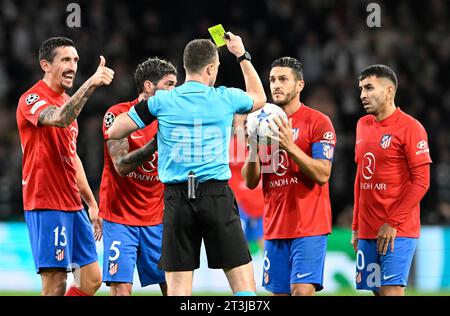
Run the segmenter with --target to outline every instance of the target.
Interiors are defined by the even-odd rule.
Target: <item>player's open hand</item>
[[[89,216],[94,229],[94,237],[96,241],[100,241],[102,237],[102,217],[101,219],[98,215],[99,211],[97,206],[92,206],[94,207],[89,207]]]
[[[392,253],[394,250],[394,243],[397,231],[397,230],[386,223],[384,223],[380,228],[378,233],[377,236],[377,250],[380,255],[386,255],[389,244],[390,245],[390,249]]]
[[[269,123],[269,127],[274,135],[269,136],[273,142],[278,142],[280,147],[281,148],[287,150],[294,144],[292,132],[292,118],[287,121],[279,117],[274,117],[273,122]],[[277,124],[274,127],[273,123]],[[278,125],[278,130],[276,127]]]
[[[245,52],[245,48],[242,41],[241,37],[234,34],[230,32],[226,32],[224,36],[227,47],[229,51],[237,57],[243,56]]]
[[[112,82],[114,75],[114,71],[111,69],[105,66],[106,62],[105,58],[102,56],[100,56],[100,62],[96,72],[94,74],[91,78],[92,82],[92,86],[93,85],[97,87],[104,85],[108,85]]]

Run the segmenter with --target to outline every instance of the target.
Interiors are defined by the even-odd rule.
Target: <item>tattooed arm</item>
[[[157,148],[156,136],[152,140],[142,147],[131,152],[129,152],[129,144],[127,138],[116,140],[109,139],[107,142],[108,151],[113,162],[115,169],[120,176],[125,176],[135,169],[144,162],[149,159],[152,154],[156,152]]]
[[[92,84],[92,80],[88,79],[69,100],[68,102],[61,107],[54,106],[50,106],[45,109],[40,113],[39,118],[39,123],[43,125],[47,125],[61,127],[66,127],[70,125],[78,116],[87,100],[92,94],[95,88]]]
[[[94,75],[87,80],[69,100],[68,102],[61,107],[54,106],[50,106],[43,110],[39,115],[39,123],[42,125],[47,125],[61,127],[67,127],[77,118],[89,97],[90,97],[96,88],[103,85],[109,85],[113,79],[114,71],[106,67],[105,66],[105,60],[103,56],[99,57],[101,61],[98,68]]]

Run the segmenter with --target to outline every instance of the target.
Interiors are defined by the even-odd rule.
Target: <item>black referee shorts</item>
[[[200,267],[200,252],[202,239],[204,240],[209,268],[218,269],[229,269],[246,264],[252,260],[242,229],[237,206],[233,192],[226,181],[208,181],[199,184],[196,193],[196,200],[190,201],[187,196],[187,183],[166,185],[164,193],[164,203],[165,201],[163,228],[162,254],[159,263],[159,268],[165,271],[191,271]]]

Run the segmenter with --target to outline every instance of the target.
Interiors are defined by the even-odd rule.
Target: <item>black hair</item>
[[[377,65],[372,65],[364,69],[361,73],[359,77],[359,81],[361,81],[368,77],[373,76],[377,77],[378,78],[386,78],[390,80],[394,85],[396,90],[398,86],[398,84],[397,77],[394,71],[389,67],[385,65],[381,64],[375,64]]]
[[[138,93],[142,93],[144,89],[144,82],[147,80],[155,84],[165,76],[165,75],[170,74],[177,75],[177,71],[174,65],[170,62],[165,60],[158,57],[151,57],[137,66],[134,76],[135,81],[138,91]]]
[[[303,72],[302,63],[297,60],[297,59],[290,57],[281,57],[272,62],[271,67],[271,68],[278,67],[284,67],[291,68],[294,74],[295,79],[298,80],[303,80]]]
[[[50,62],[52,62],[56,54],[55,49],[59,47],[64,47],[68,46],[75,47],[74,43],[71,39],[64,37],[52,37],[43,42],[40,46],[39,51],[39,61],[42,60],[46,60]]]

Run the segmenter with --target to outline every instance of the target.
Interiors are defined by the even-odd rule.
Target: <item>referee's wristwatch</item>
[[[252,61],[251,60],[251,56],[249,52],[248,51],[244,51],[246,52],[241,56],[236,58],[237,62],[239,63],[244,60]]]

